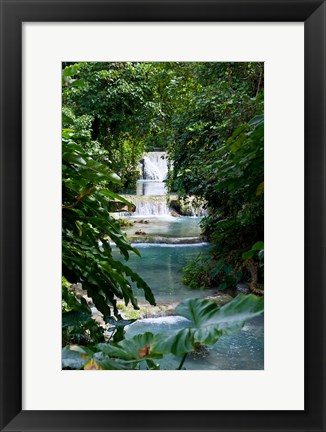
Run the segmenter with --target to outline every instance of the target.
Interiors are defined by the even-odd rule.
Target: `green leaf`
[[[256,190],[256,196],[260,196],[264,191],[264,182],[261,182],[258,186]]]
[[[225,264],[223,259],[220,259],[216,264],[212,271],[211,272],[211,276],[214,278],[219,274],[222,269],[223,269],[224,265]]]
[[[117,319],[113,317],[110,317],[105,321],[110,324],[116,328],[123,328],[126,326],[131,324],[137,320],[135,319],[123,319],[117,320]]]
[[[153,352],[164,354],[165,353],[172,353],[176,355],[180,355],[192,351],[196,343],[211,345],[215,343],[223,335],[228,335],[241,329],[246,321],[263,313],[263,297],[259,297],[254,295],[247,295],[240,294],[230,302],[220,308],[213,301],[200,299],[189,299],[179,304],[176,309],[176,313],[189,319],[189,327],[170,333],[163,333],[157,336],[153,348]]]
[[[94,354],[94,358],[95,362],[99,365],[101,369],[108,370],[129,370],[137,368],[138,362],[131,361],[127,361],[106,356],[101,352],[98,352]]]
[[[84,366],[89,360],[90,359],[88,355],[84,352],[71,350],[69,346],[67,346],[63,348],[62,353],[62,367],[65,368],[78,369],[82,369]]]
[[[153,359],[161,358],[161,355],[156,353],[152,354],[152,347],[154,339],[154,335],[149,332],[144,333],[136,335],[130,339],[126,339],[116,344],[109,344],[101,343],[96,345],[96,348],[104,354],[111,357],[116,357],[122,359],[135,360],[142,361],[148,359]]]
[[[218,285],[218,289],[222,291],[227,288],[227,284],[228,283],[224,282]]]
[[[245,260],[252,258],[256,253],[256,251],[254,250],[250,250],[246,252],[245,251],[242,255],[242,258]]]
[[[136,283],[138,288],[143,290],[144,292],[145,298],[150,304],[155,306],[156,305],[155,298],[152,292],[152,291],[145,281],[136,273],[131,270],[131,269],[120,262],[115,260],[114,264],[119,271],[125,273],[132,281]]]
[[[73,125],[73,121],[74,122],[72,118],[67,115],[63,112],[62,113],[62,123],[65,123],[69,125]]]
[[[263,250],[264,248],[264,242],[260,241],[259,241],[255,243],[252,247],[253,250]]]
[[[224,267],[224,271],[226,275],[229,275],[232,271],[233,269],[231,265],[230,264],[226,264]]]
[[[70,86],[77,87],[82,87],[82,88],[86,87],[86,84],[84,80],[78,79],[80,80],[73,80],[70,84]]]
[[[150,359],[146,359],[146,363],[148,367],[149,370],[160,370],[160,365],[156,363],[152,360]]]
[[[249,125],[252,125],[257,126],[263,123],[264,121],[264,115],[262,114],[258,115],[257,115],[248,122]]]
[[[77,345],[73,345],[64,347],[62,351],[62,368],[78,369],[93,370],[97,369],[114,370],[125,370],[134,369],[137,365],[138,362],[130,362],[119,359],[113,358],[107,356],[102,352],[96,352],[86,347]]]
[[[123,197],[119,195],[114,193],[107,189],[99,189],[98,192],[103,195],[115,201],[121,202],[128,205],[129,206],[133,206],[133,204],[129,201]]]
[[[78,64],[74,65],[68,66],[62,71],[62,75],[66,77],[72,76],[78,73],[79,72],[78,68],[79,70]]]
[[[64,312],[62,315],[62,326],[63,328],[71,326],[78,327],[83,324],[87,323],[88,321],[92,319],[91,313],[87,314],[87,313],[75,310],[73,310],[68,312]]]
[[[79,154],[75,153],[64,153],[63,155],[63,159],[69,163],[71,163],[77,165],[81,165],[83,166],[87,165],[86,161]]]

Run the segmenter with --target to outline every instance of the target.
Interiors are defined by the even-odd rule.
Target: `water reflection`
[[[151,288],[158,303],[167,303],[178,302],[184,299],[192,297],[203,297],[208,292],[191,289],[183,285],[181,268],[190,262],[200,253],[204,254],[208,252],[209,246],[204,244],[194,245],[168,245],[138,244],[135,245],[141,254],[141,258],[132,253],[128,262],[128,266],[142,277]],[[115,247],[113,253],[115,257],[122,260]],[[142,291],[137,289],[136,296],[143,299]]]

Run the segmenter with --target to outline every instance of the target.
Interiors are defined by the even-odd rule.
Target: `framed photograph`
[[[325,431],[325,232],[325,1],[152,1],[21,1],[1,0],[1,314],[1,394],[0,430],[167,431],[280,430]],[[84,201],[94,193],[109,198],[107,212],[119,214],[119,224],[131,224],[133,240],[141,238],[140,250],[146,257],[146,263],[153,262],[156,247],[169,250],[170,276],[175,270],[170,261],[187,264],[187,249],[201,240],[193,221],[206,210],[197,203],[181,210],[180,203],[165,205],[163,180],[195,192],[204,189],[215,187],[216,200],[222,199],[209,174],[229,169],[227,152],[220,155],[209,143],[222,134],[233,155],[230,161],[249,161],[243,169],[254,179],[254,204],[241,195],[241,222],[250,226],[251,207],[256,213],[253,247],[249,249],[241,233],[241,257],[245,262],[254,304],[240,311],[251,318],[261,313],[261,265],[265,254],[265,315],[242,333],[247,350],[236,353],[232,344],[214,353],[219,357],[217,363],[205,361],[206,345],[215,344],[211,329],[201,329],[201,340],[188,326],[195,354],[187,357],[187,340],[147,335],[131,354],[117,337],[109,352],[90,350],[85,337],[96,338],[98,329],[87,327],[85,333],[73,333],[73,320],[98,306],[106,322],[106,341],[119,333],[105,306],[116,307],[108,292],[97,297],[91,283],[73,287],[64,279],[63,325],[68,343],[61,358],[61,277],[87,273],[89,266],[69,255],[72,230],[76,228],[80,246],[86,229],[70,215],[81,217]],[[97,144],[115,138],[123,167],[125,191],[104,188],[103,175],[115,181],[116,176],[91,160],[95,151],[97,160],[116,157]],[[119,82],[121,108],[112,108],[117,117],[108,123],[100,107],[101,80]],[[125,302],[135,302],[121,275],[128,274],[145,293],[146,300],[153,303],[146,284],[118,262],[112,263]],[[86,233],[88,238],[93,235],[100,249],[117,247],[129,253],[115,226],[117,218],[110,222],[113,228],[102,238],[101,230]],[[160,274],[160,260],[150,270],[153,285],[160,282],[154,296],[161,296],[165,308],[172,308],[171,291],[159,291],[160,285],[171,283]],[[219,279],[213,268],[209,273],[221,292],[232,278],[240,278],[229,262],[216,262],[225,279]],[[175,166],[175,178],[169,177],[166,148],[169,112],[177,113],[170,122],[180,131],[169,144]],[[188,167],[183,160],[194,160],[194,139],[205,140],[208,118],[212,118],[205,153]],[[74,166],[81,172],[86,162],[99,177],[98,185],[93,173],[74,193]],[[166,221],[148,218],[149,212],[173,219],[192,211],[186,227],[171,228]],[[218,337],[231,334],[231,324],[216,326],[215,314],[224,309],[210,304],[210,323]],[[243,142],[264,143],[255,156],[237,153]],[[234,123],[242,128],[222,124],[223,116],[236,116],[239,108],[247,113]],[[204,301],[196,299],[191,305],[194,321]],[[218,236],[237,235],[237,225],[230,230],[224,225]],[[137,97],[140,86],[144,95],[155,94],[159,103]],[[160,357],[168,353],[176,355],[177,362],[161,363]],[[189,301],[176,311],[189,319]],[[186,273],[189,285],[196,276],[192,263]],[[78,313],[73,312],[72,290],[81,290],[76,295]],[[94,225],[101,222],[96,214],[84,213]],[[214,86],[228,95],[221,105]],[[149,115],[155,138],[145,131]],[[132,135],[134,118],[128,117],[130,110],[137,113],[137,124]],[[218,205],[227,219],[227,204],[219,200]],[[257,213],[266,232],[262,236],[257,225]],[[130,157],[138,171],[126,169]],[[135,195],[126,191],[130,184],[137,185]],[[88,77],[96,78],[91,87],[84,87]],[[198,112],[202,113],[203,134],[199,129]],[[226,190],[233,191],[232,181],[227,176]],[[82,141],[88,153],[82,154],[77,142]],[[125,311],[124,319],[141,318]],[[128,341],[135,342],[130,325]],[[92,299],[84,297],[85,286]],[[240,197],[232,196],[234,207]],[[136,218],[127,216],[136,209]],[[139,272],[130,259],[130,268]],[[62,222],[67,237],[61,235]],[[260,166],[250,162],[260,159]]]

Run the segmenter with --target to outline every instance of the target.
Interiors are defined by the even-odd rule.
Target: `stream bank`
[[[189,212],[189,216],[181,216],[168,204],[164,180],[167,174],[166,158],[164,153],[151,152],[142,158],[141,178],[138,182],[135,194],[123,195],[137,207],[133,213],[120,213],[116,217],[128,219],[126,225],[122,228],[133,245],[139,250],[141,257],[132,254],[128,261],[128,266],[145,280],[152,290],[156,300],[157,306],[150,306],[144,299],[142,290],[133,285],[134,292],[139,304],[139,310],[135,310],[130,306],[125,306],[123,302],[118,303],[123,317],[138,320],[126,328],[126,338],[131,337],[135,334],[149,331],[153,333],[168,330],[174,331],[186,325],[184,318],[176,316],[175,309],[180,302],[189,298],[209,298],[222,305],[231,300],[231,296],[213,289],[202,290],[189,288],[182,283],[182,268],[194,260],[199,254],[204,255],[208,253],[210,247],[201,234],[200,223],[202,217],[198,209]],[[187,357],[185,365],[186,369],[263,369],[264,358],[263,349],[263,317],[247,322],[243,330],[230,337],[220,339],[216,345]],[[175,369],[180,359],[166,355],[161,366],[165,369]],[[123,260],[117,249],[113,246],[112,251],[114,258]],[[172,201],[179,202],[175,196]]]

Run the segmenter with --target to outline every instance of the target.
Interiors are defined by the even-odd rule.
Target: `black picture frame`
[[[0,360],[0,427],[1,431],[202,431],[326,431],[326,382],[325,255],[325,86],[326,59],[325,28],[326,7],[324,1],[316,0],[177,0],[173,1],[107,0],[20,0],[1,0],[1,166],[0,170],[1,186],[1,210],[0,214],[1,240],[0,265],[1,289],[0,293],[1,311]],[[305,411],[81,411],[22,411],[22,217],[22,126],[21,122],[22,102],[22,22],[95,22],[99,21],[130,21],[175,22],[179,21],[224,22],[304,22],[305,32],[305,307]]]

